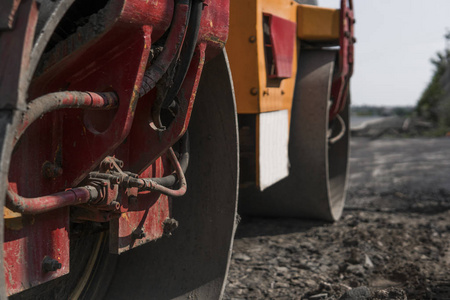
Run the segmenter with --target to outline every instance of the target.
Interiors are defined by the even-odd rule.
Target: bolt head
[[[132,234],[135,239],[141,239],[146,237],[146,233],[140,228],[136,228],[138,229],[134,230]]]
[[[167,236],[171,236],[173,231],[178,228],[179,224],[178,221],[172,218],[169,218],[163,221],[163,225],[164,235]]]
[[[55,259],[49,258],[51,257],[45,256],[42,263],[42,267],[45,273],[46,272],[52,272],[57,271],[57,270],[62,268],[62,264],[60,263]]]

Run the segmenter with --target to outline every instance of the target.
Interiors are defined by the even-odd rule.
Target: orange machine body
[[[241,127],[241,145],[248,145],[252,150],[247,153],[241,152],[241,166],[247,166],[255,172],[249,177],[241,176],[241,186],[250,183],[254,183],[262,189],[288,175],[289,163],[286,158],[279,158],[287,155],[288,138],[292,104],[297,73],[297,63],[300,52],[300,45],[304,42],[324,42],[339,45],[340,14],[339,10],[299,4],[293,1],[267,0],[232,0],[230,4],[230,32],[226,47],[228,53],[235,91],[237,111],[241,118],[249,118],[244,124],[251,124],[252,129]],[[269,161],[265,155],[261,154],[264,149],[280,143],[284,146],[267,155],[279,160],[268,167],[261,165]],[[274,173],[281,163],[284,170],[275,178],[269,180],[269,184],[264,184],[261,178],[270,173]],[[267,118],[269,112],[284,111],[282,119]],[[268,127],[264,123],[263,118],[274,120]],[[267,134],[267,128],[273,132]],[[271,133],[272,137],[263,136]],[[285,70],[287,65],[291,70]],[[280,134],[285,136],[279,139]],[[248,132],[255,133],[250,136]]]

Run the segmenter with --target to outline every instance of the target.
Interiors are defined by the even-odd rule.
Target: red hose
[[[29,126],[44,114],[62,108],[74,108],[97,109],[106,110],[116,108],[119,102],[116,94],[112,92],[106,93],[80,92],[57,92],[42,96],[32,101],[28,106],[27,111],[23,113],[22,121],[17,130],[13,143],[14,146]],[[8,187],[6,201],[6,205],[14,211],[26,214],[35,214],[42,213],[62,207],[86,203],[94,197],[97,192],[95,188],[87,187],[81,187],[50,195],[40,197],[30,198],[22,197],[13,191],[7,181]]]

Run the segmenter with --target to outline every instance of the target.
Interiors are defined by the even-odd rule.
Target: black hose
[[[181,139],[180,138],[181,148],[181,153],[180,164],[184,174],[186,172],[189,162],[189,148],[190,150],[189,141],[189,136],[187,131]],[[173,174],[160,178],[152,178],[152,181],[156,182],[158,184],[166,187],[170,187],[174,185],[177,181],[177,176],[174,172]]]
[[[141,87],[139,92],[139,96],[142,97],[155,87],[157,83],[167,71],[170,65],[179,53],[179,49],[183,43],[185,32],[189,23],[189,18],[191,7],[191,0],[177,0],[175,6],[172,25],[169,31],[163,50],[145,73],[143,78]],[[178,27],[173,25],[173,23],[182,22],[183,17],[185,19],[184,30],[177,31]],[[183,14],[181,12],[181,7],[187,5],[188,7],[187,11]],[[172,40],[176,40],[175,45],[171,45]],[[166,62],[170,60],[170,64]]]
[[[157,128],[161,129],[165,129],[165,128],[161,121],[161,107],[167,108],[171,105],[178,93],[185,78],[192,60],[198,38],[203,8],[203,0],[193,0],[188,26],[185,39],[183,45],[180,56],[180,61],[173,79],[173,83],[167,92],[162,105],[157,105],[157,103],[153,106],[152,113],[153,121]]]

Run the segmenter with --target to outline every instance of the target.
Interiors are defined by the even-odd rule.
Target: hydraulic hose
[[[181,46],[186,33],[186,29],[188,25],[191,5],[191,0],[177,0],[173,17],[173,21],[162,52],[160,54],[144,74],[142,84],[139,92],[139,96],[142,97],[155,87],[157,83],[167,71],[169,67],[172,63],[175,57],[179,54]]]
[[[164,99],[158,97],[153,106],[152,111],[153,122],[156,127],[161,130],[165,130],[165,126],[161,123],[161,107],[168,108],[177,95],[185,78],[193,57],[198,38],[203,7],[203,0],[193,0],[189,19],[189,23],[180,56],[180,59],[174,76],[173,83],[165,95]]]
[[[112,92],[106,93],[80,92],[55,92],[37,98],[31,102],[22,117],[21,123],[18,127],[13,143],[14,147],[20,138],[26,130],[32,123],[45,114],[58,109],[65,108],[80,108],[106,110],[115,108],[119,105],[119,100],[116,94]],[[8,187],[6,198],[6,205],[13,210],[26,214],[36,214],[71,205],[85,203],[97,197],[96,190],[89,187],[81,187],[68,190],[63,192],[41,197],[29,198],[23,197],[14,192],[7,181]]]
[[[190,147],[189,144],[189,137],[188,132],[186,132],[180,141],[182,145],[180,146],[182,147],[181,152],[181,157],[179,163],[184,174],[187,170],[187,169],[189,162],[189,151]],[[177,177],[176,173],[160,178],[154,178],[151,180],[158,184],[165,187],[169,187],[173,186],[176,182],[178,177]]]
[[[103,179],[111,181],[114,184],[119,184],[126,188],[132,187],[136,187],[141,191],[156,191],[169,196],[174,197],[183,196],[187,190],[187,184],[184,172],[186,170],[189,160],[189,144],[188,137],[185,135],[182,146],[182,160],[180,164],[172,148],[169,148],[168,152],[171,162],[175,169],[175,173],[162,178],[136,178],[123,172],[99,173],[95,172],[90,174],[90,179]],[[67,190],[66,191],[44,196],[31,198],[24,197],[19,195],[8,186],[6,198],[6,206],[12,210],[24,214],[38,214],[68,206],[89,203],[96,206],[98,198],[102,196],[94,183],[88,185]],[[174,185],[178,180],[179,184],[178,189],[171,189],[170,186]],[[119,204],[117,203],[116,209],[119,209]]]
[[[148,191],[157,191],[163,194],[173,197],[178,197],[182,196],[186,193],[187,189],[187,184],[185,176],[180,164],[178,161],[176,156],[172,148],[169,148],[168,152],[171,162],[174,166],[176,171],[177,177],[179,184],[178,190],[171,189],[167,187],[161,185],[154,181],[154,178],[142,178],[144,184],[139,190],[143,191],[147,190]]]

